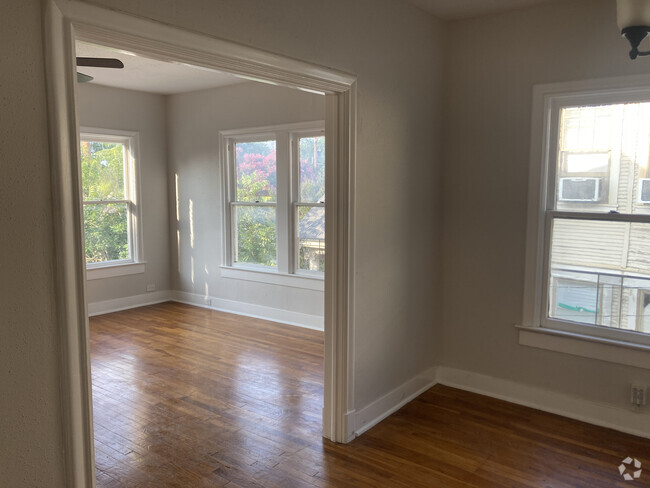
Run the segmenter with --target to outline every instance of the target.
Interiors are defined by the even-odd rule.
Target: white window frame
[[[86,263],[86,280],[100,279],[119,276],[144,273],[145,267],[142,250],[142,230],[139,198],[140,194],[139,160],[139,132],[89,127],[80,127],[80,141],[115,143],[123,144],[125,148],[124,172],[125,182],[125,195],[123,200],[116,200],[111,202],[127,204],[128,216],[128,234],[130,258],[122,260],[115,260],[98,263]],[[82,195],[80,199],[82,207],[89,202],[85,202]]]
[[[643,75],[628,77],[534,86],[533,100],[528,212],[528,216],[523,324],[519,326],[519,344],[650,369],[650,335],[630,330],[622,330],[593,325],[562,321],[548,317],[549,254],[552,221],[556,218],[650,223],[650,216],[641,214],[613,214],[602,212],[579,212],[553,209],[554,203],[558,148],[559,113],[562,107],[650,101],[650,77]]]
[[[223,228],[221,277],[323,291],[324,287],[324,273],[297,269],[297,241],[295,237],[294,215],[298,197],[298,187],[299,157],[296,145],[298,138],[308,135],[325,135],[325,121],[311,121],[299,123],[220,131],[219,140],[222,177],[223,210],[222,215]],[[236,143],[269,140],[276,140],[276,172],[277,192],[275,206],[276,210],[277,266],[273,267],[246,263],[235,263],[233,254],[234,238],[232,212],[236,194],[236,175],[234,149]]]

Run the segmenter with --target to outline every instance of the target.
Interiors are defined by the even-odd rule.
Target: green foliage
[[[276,162],[275,141],[236,143],[237,191],[236,201],[243,202],[275,202],[277,193],[276,186]],[[243,205],[236,208],[236,262],[273,266],[277,266],[277,241],[275,215],[275,207],[247,206]]]
[[[300,198],[302,202],[319,202],[324,200],[325,192],[325,136],[318,137],[309,137],[301,138],[299,151],[300,157]]]
[[[236,210],[237,222],[236,226],[237,232],[237,254],[236,261],[240,262],[270,266],[277,266],[277,254],[275,212],[275,207],[242,206],[238,206]]]
[[[124,167],[124,145],[115,143],[87,142],[81,142],[81,158],[82,192],[84,202],[92,201],[105,203],[84,203],[84,227],[86,263],[96,263],[115,260],[129,259],[128,226],[128,211],[126,203],[110,203],[111,200],[125,200]]]
[[[129,259],[128,232],[126,204],[121,203],[117,204],[90,204],[84,205],[84,226],[86,263],[96,263],[117,260]]]

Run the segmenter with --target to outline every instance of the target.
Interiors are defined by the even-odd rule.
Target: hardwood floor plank
[[[97,481],[98,488],[134,487],[321,488],[432,488],[513,488],[600,488],[650,486],[650,441],[440,385],[432,388],[350,444],[341,446],[320,438],[323,387],[323,333],[175,303],[166,303],[90,318]],[[617,467],[628,454],[644,463],[643,477],[632,482],[624,482]]]

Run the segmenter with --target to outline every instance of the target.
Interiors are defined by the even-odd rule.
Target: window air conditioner
[[[639,179],[639,203],[650,203],[650,178]]]
[[[580,202],[595,202],[599,201],[600,197],[599,193],[600,189],[600,178],[560,178],[559,187],[559,201]]]

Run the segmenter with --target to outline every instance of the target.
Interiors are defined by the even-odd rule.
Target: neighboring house
[[[325,215],[323,207],[313,207],[308,210],[306,214],[300,218],[298,235],[300,252],[299,258],[301,262],[301,268],[323,271],[325,266]]]
[[[551,246],[551,271],[549,312],[552,317],[616,328],[650,332],[650,225],[639,223],[560,219],[555,221]],[[650,131],[650,103],[608,105],[593,107],[576,107],[565,109],[562,114],[557,162],[557,209],[587,212],[611,212],[641,214],[650,214],[650,171],[649,167]]]

